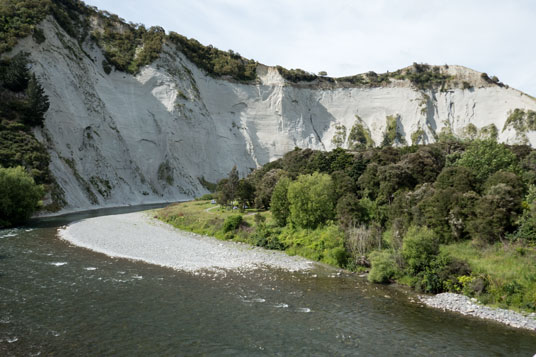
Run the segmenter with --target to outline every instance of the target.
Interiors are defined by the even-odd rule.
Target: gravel
[[[283,252],[267,250],[245,244],[218,240],[214,238],[182,231],[151,217],[148,212],[131,213],[86,219],[58,229],[58,236],[74,245],[82,247],[111,256],[136,260],[189,272],[233,270],[252,270],[265,267],[269,267],[293,271],[309,270],[314,267],[315,263],[304,258],[293,256],[289,256]]]
[[[457,312],[466,315],[499,322],[517,328],[521,328],[531,330],[536,332],[536,314],[533,313],[526,316],[522,314],[513,311],[479,305],[476,300],[463,295],[451,293],[442,293],[434,296],[420,296],[420,301],[428,306],[445,310]]]

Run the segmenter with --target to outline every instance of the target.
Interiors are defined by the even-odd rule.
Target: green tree
[[[251,207],[254,203],[255,195],[255,188],[247,179],[243,179],[239,181],[237,192],[237,199],[239,203],[240,209],[243,211],[247,206]]]
[[[258,182],[256,186],[255,196],[255,206],[258,208],[263,208],[267,209],[270,208],[270,202],[275,186],[278,181],[285,173],[285,171],[278,169],[273,169],[266,172]]]
[[[271,208],[272,215],[276,222],[280,226],[285,226],[290,213],[289,206],[288,194],[288,190],[291,180],[287,177],[282,177],[277,183],[274,188],[272,195],[270,204]]]
[[[0,61],[0,86],[15,92],[21,92],[27,87],[29,79],[29,61],[28,59],[29,53],[22,52],[9,59]]]
[[[230,172],[227,178],[220,180],[218,186],[218,190],[217,197],[219,205],[227,205],[231,203],[238,198],[237,195],[240,181],[236,164]]]
[[[514,231],[516,224],[517,218],[521,210],[521,201],[516,196],[516,190],[504,183],[500,183],[487,189],[482,197],[476,202],[475,209],[475,217],[470,223],[469,227],[473,238],[482,243],[494,243],[505,238],[506,234]]]
[[[469,168],[474,172],[478,181],[483,182],[492,174],[500,170],[511,171],[517,171],[517,161],[516,157],[506,145],[498,143],[492,140],[478,140],[471,143],[467,149],[456,162],[455,165]]]
[[[298,227],[313,229],[329,220],[334,218],[335,198],[334,184],[330,176],[326,174],[321,174],[316,172],[311,175],[300,175],[297,180],[291,183],[288,189],[288,197],[290,212],[289,219],[292,224]]]
[[[44,116],[47,111],[49,107],[48,97],[39,83],[35,75],[36,74],[32,74],[28,82],[28,86],[26,89],[27,100],[27,104],[24,117],[24,122],[30,126],[43,126]]]
[[[36,185],[32,177],[20,166],[15,168],[4,168],[0,167],[0,227],[16,225],[24,223],[35,211],[39,206],[40,200],[43,196],[44,190],[42,186]]]

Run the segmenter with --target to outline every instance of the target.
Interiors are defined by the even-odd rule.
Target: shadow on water
[[[59,226],[68,224],[77,221],[89,218],[119,214],[123,214],[148,210],[162,208],[172,204],[174,204],[170,202],[166,203],[162,203],[141,205],[120,207],[106,208],[70,213],[56,216],[46,217],[41,217],[33,218],[27,222],[27,224],[23,227],[32,228],[53,228]]]

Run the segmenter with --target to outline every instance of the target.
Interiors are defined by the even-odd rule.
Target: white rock
[[[12,53],[26,51],[31,53],[33,67],[50,99],[50,106],[43,130],[37,129],[35,133],[39,140],[45,143],[51,154],[51,171],[64,191],[67,205],[62,212],[108,206],[182,200],[206,192],[199,182],[199,177],[214,182],[223,177],[236,165],[242,175],[263,164],[278,158],[295,147],[329,150],[335,147],[332,141],[337,125],[345,125],[348,134],[359,116],[377,145],[381,143],[386,126],[386,115],[400,116],[399,131],[411,145],[411,134],[422,128],[425,143],[434,142],[434,133],[449,125],[456,134],[472,123],[478,128],[493,124],[498,128],[500,141],[511,143],[521,140],[512,130],[501,131],[510,111],[516,108],[536,110],[536,100],[514,89],[487,85],[479,79],[480,73],[460,66],[449,66],[448,72],[478,84],[473,90],[455,89],[424,93],[413,88],[408,82],[396,81],[383,88],[347,88],[327,89],[287,85],[274,67],[258,66],[259,81],[255,84],[244,84],[208,77],[175,49],[165,46],[165,53],[152,65],[144,67],[137,76],[115,71],[107,75],[102,68],[103,54],[97,47],[86,43],[83,50],[50,17],[41,25],[47,40],[38,46],[31,37],[21,40]],[[536,133],[531,132],[526,135],[532,145],[536,145]],[[67,47],[59,40],[58,33],[62,36]]]

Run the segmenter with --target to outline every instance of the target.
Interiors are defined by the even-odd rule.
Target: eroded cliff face
[[[459,136],[485,136],[496,130],[500,142],[536,144],[536,132],[520,133],[510,126],[504,130],[506,119],[514,109],[536,110],[536,100],[514,89],[483,84],[477,72],[458,66],[451,66],[444,70],[471,84],[469,89],[458,88],[441,91],[419,91],[406,81],[394,81],[386,86],[375,88],[340,88],[322,89],[313,85],[291,85],[285,82],[275,68],[259,65],[257,72],[259,79],[255,84],[245,84],[207,76],[174,48],[166,46],[160,58],[135,76],[116,71],[106,74],[102,67],[103,55],[96,45],[88,41],[82,47],[49,18],[41,24],[47,40],[39,46],[31,37],[21,40],[13,52],[28,51],[33,61],[33,70],[38,76],[50,100],[50,108],[46,116],[45,127],[36,131],[37,138],[45,143],[52,157],[51,171],[64,191],[67,211],[113,206],[188,199],[207,191],[200,183],[201,177],[212,183],[227,175],[233,165],[237,165],[242,175],[267,162],[278,158],[295,147],[330,150],[337,146],[348,147],[355,145],[352,128],[361,128],[375,145],[382,144],[389,126],[394,127],[396,135],[392,145],[435,142],[440,132],[450,132]]]

